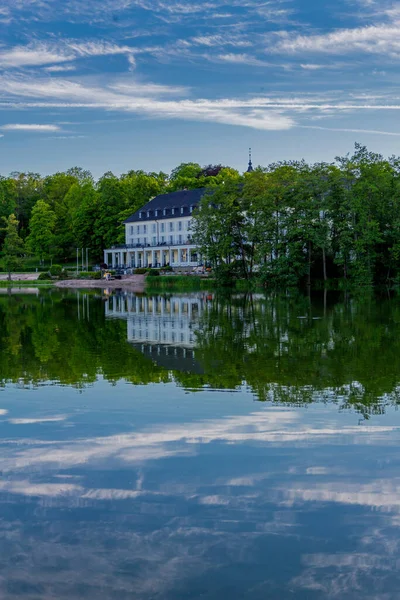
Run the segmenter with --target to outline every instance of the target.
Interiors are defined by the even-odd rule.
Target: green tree
[[[32,216],[29,225],[30,233],[26,241],[27,249],[39,258],[41,262],[49,258],[54,256],[55,250],[55,236],[54,234],[56,222],[56,216],[54,212],[46,202],[39,200],[34,207],[32,211]]]
[[[5,235],[2,252],[3,262],[4,266],[8,273],[8,278],[11,282],[11,273],[21,265],[21,258],[24,252],[24,243],[18,233],[18,221],[13,213],[8,218],[4,217],[3,218],[5,225],[4,229]]]

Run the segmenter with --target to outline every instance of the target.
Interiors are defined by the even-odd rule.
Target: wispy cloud
[[[378,130],[368,129],[347,128],[327,127],[308,125],[299,125],[298,127],[310,129],[327,131],[338,132],[357,133],[364,134],[368,134],[389,136],[393,136],[397,137],[400,136],[400,132],[395,132]]]
[[[233,46],[238,48],[249,47],[253,45],[251,41],[238,36],[229,36],[217,34],[216,35],[200,36],[194,37],[190,39],[190,43],[195,45],[211,47],[228,46]]]
[[[342,55],[352,53],[366,53],[383,55],[397,58],[400,54],[400,24],[388,25],[369,26],[350,29],[339,29],[332,32],[320,35],[301,35],[284,32],[279,33],[277,43],[270,46],[268,50],[278,53],[284,52],[293,54],[304,53],[321,53]]]
[[[56,73],[59,72],[71,72],[76,70],[76,66],[72,65],[63,64],[61,65],[56,65],[50,66],[45,68],[46,71],[51,73],[52,72]]]
[[[37,43],[26,46],[17,46],[4,50],[0,50],[0,67],[7,68],[41,66],[57,63],[71,62],[77,59],[92,57],[98,57],[110,55],[127,55],[130,60],[130,65],[134,64],[134,48],[126,45],[122,45],[99,41],[77,42],[69,40],[65,40],[57,43]],[[47,68],[53,71],[61,70],[61,67],[56,64]],[[72,70],[75,66],[69,65],[62,70]]]
[[[18,131],[46,133],[51,132],[55,132],[60,130],[60,127],[56,125],[46,124],[24,124],[18,123],[16,124],[7,124],[0,127],[5,131]]]
[[[273,63],[262,60],[258,58],[245,53],[229,53],[225,54],[219,54],[215,57],[209,56],[208,58],[211,60],[216,60],[221,61],[227,63],[242,65],[247,65],[261,67],[266,67],[277,66]]]
[[[108,110],[134,112],[143,116],[159,118],[171,118],[183,120],[205,121],[249,127],[262,130],[290,129],[294,124],[293,119],[268,106],[261,101],[220,99],[215,100],[203,99],[166,100],[161,97],[167,93],[175,94],[183,91],[181,87],[169,89],[165,86],[134,84],[129,84],[118,82],[103,87],[86,85],[80,82],[63,79],[38,79],[20,78],[12,79],[8,77],[0,79],[4,93],[21,98],[18,104],[19,108],[28,107],[102,108]],[[35,102],[21,102],[22,98],[36,98]],[[38,100],[45,97],[45,102]]]

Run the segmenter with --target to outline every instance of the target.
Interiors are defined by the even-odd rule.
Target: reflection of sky
[[[371,598],[398,599],[399,578],[395,567],[399,551],[400,499],[399,456],[400,419],[395,411],[370,420],[368,425],[360,424],[358,414],[338,413],[334,406],[317,404],[306,409],[273,407],[256,403],[244,391],[236,393],[203,392],[192,396],[171,384],[134,387],[121,383],[113,387],[101,380],[82,394],[76,390],[51,386],[28,390],[8,387],[0,393],[1,423],[0,482],[1,520],[0,543],[2,574],[8,577],[0,580],[0,598],[244,598]]]

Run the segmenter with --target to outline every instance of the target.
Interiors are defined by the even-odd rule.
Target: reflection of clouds
[[[231,444],[248,443],[267,443],[277,445],[288,444],[298,446],[323,443],[328,444],[374,444],[381,440],[386,434],[400,429],[394,426],[340,426],[335,424],[327,428],[324,421],[318,421],[312,426],[302,423],[298,411],[287,409],[270,408],[250,414],[193,423],[173,424],[157,427],[149,430],[110,436],[68,441],[63,444],[44,442],[39,442],[28,449],[20,449],[25,443],[22,439],[18,447],[0,457],[0,468],[4,471],[20,469],[45,467],[64,468],[112,459],[128,462],[139,462],[196,453],[196,445],[219,442]]]
[[[0,481],[0,491],[5,492],[27,496],[49,496],[53,497],[63,495],[75,493],[79,491],[80,487],[73,484],[59,483],[55,484],[47,483],[43,484],[37,483],[31,483],[26,480],[20,480],[16,481],[10,480],[12,481]]]
[[[0,416],[4,416],[4,415],[8,414],[8,410],[4,409],[0,409]]]
[[[351,600],[367,599],[394,600],[395,596],[377,594],[378,584],[386,585],[392,571],[386,566],[400,545],[392,543],[393,531],[398,531],[394,515],[400,515],[400,481],[391,477],[394,465],[386,464],[385,478],[376,479],[376,467],[370,471],[367,462],[362,464],[360,485],[359,459],[354,453],[358,445],[373,457],[376,445],[396,443],[398,428],[390,426],[343,426],[333,411],[316,411],[305,418],[300,410],[267,407],[251,414],[189,423],[163,425],[124,434],[61,441],[52,440],[14,439],[3,442],[0,465],[6,479],[0,480],[1,497],[12,510],[8,521],[0,522],[1,551],[7,557],[8,578],[25,583],[44,599],[77,597],[104,600],[116,597],[135,599],[178,597],[208,591],[198,588],[199,580],[212,582],[212,590],[226,586],[227,577],[239,577],[232,586],[234,597],[308,597]],[[337,539],[324,555],[327,541],[323,523],[339,527]],[[360,517],[356,527],[352,521],[346,529],[342,521],[350,509]],[[345,553],[340,546],[348,530],[352,536],[352,552]],[[17,599],[21,595],[8,593],[0,577],[0,597]],[[278,570],[283,562],[288,575],[280,584]],[[24,519],[15,518],[17,504],[24,505]],[[174,459],[164,466],[158,463],[164,458]],[[249,446],[257,450],[247,456]],[[220,452],[231,461],[220,460]],[[63,469],[74,469],[74,476]],[[335,555],[335,543],[341,552]],[[65,435],[75,435],[76,428]]]
[[[301,502],[309,502],[334,503],[350,505],[359,505],[392,510],[400,511],[400,482],[392,481],[388,479],[380,479],[368,484],[363,484],[343,482],[318,484],[311,488],[307,487],[281,490],[286,503],[292,505]]]
[[[16,418],[8,419],[8,422],[15,425],[34,424],[45,423],[60,422],[65,421],[68,417],[65,415],[59,415],[51,417],[33,418]]]

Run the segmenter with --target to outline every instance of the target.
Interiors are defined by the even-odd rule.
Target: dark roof
[[[177,191],[165,194],[158,195],[142,207],[128,218],[125,223],[158,219],[166,219],[172,216],[190,216],[190,208],[197,205],[205,193],[206,188],[197,188],[199,189]],[[179,210],[173,215],[172,214],[172,208]],[[156,209],[158,213],[156,218],[155,214]],[[162,214],[165,208],[166,214]],[[180,211],[183,206],[183,213]],[[143,214],[139,218],[139,213]],[[149,216],[146,215],[150,211]]]

